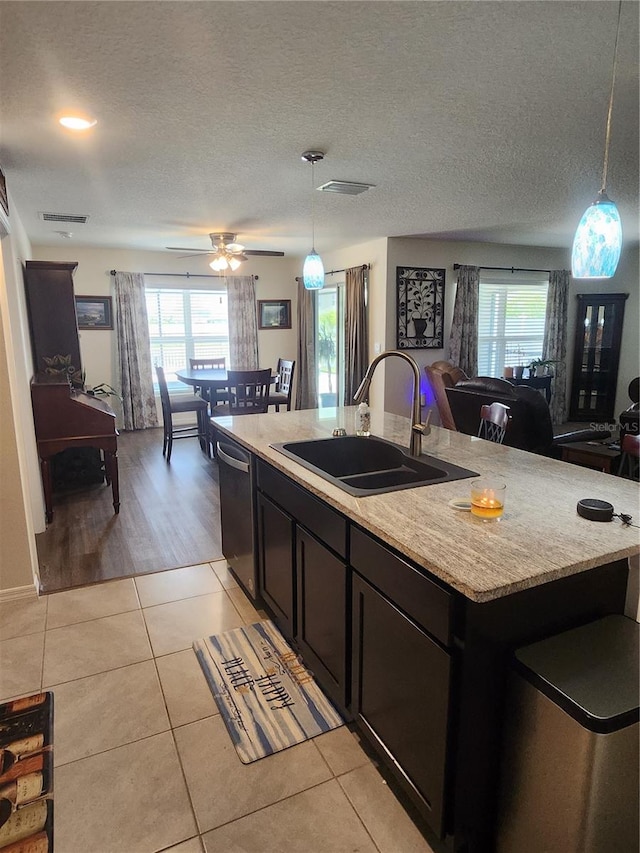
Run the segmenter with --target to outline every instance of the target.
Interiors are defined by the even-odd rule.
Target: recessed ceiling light
[[[97,124],[97,119],[91,119],[78,116],[64,116],[59,118],[59,123],[68,129],[79,131],[87,130]]]

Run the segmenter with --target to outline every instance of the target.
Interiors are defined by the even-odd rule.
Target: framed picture
[[[113,329],[112,298],[109,296],[83,296],[77,295],[75,298],[78,329],[104,329],[109,330]]]
[[[397,349],[443,349],[443,325],[445,269],[402,267],[398,266],[396,270],[397,278]]]
[[[260,330],[267,329],[291,329],[291,300],[258,300],[258,327]]]

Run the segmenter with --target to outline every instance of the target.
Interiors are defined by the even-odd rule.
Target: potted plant
[[[537,358],[539,359],[534,359],[529,363],[528,367],[530,371],[530,376],[534,376],[539,377],[547,375],[551,375],[549,368],[554,364],[558,363],[558,360]]]

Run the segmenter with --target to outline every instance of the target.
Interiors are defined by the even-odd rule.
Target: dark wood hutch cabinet
[[[73,284],[73,274],[77,267],[77,262],[29,261],[25,263],[24,278],[34,363],[34,374],[44,372],[48,365],[44,358],[63,357],[70,356],[70,364],[74,369],[71,373],[80,379],[82,369]]]
[[[602,422],[613,420],[625,304],[628,294],[623,293],[605,294],[577,294],[578,306],[573,359],[573,366],[569,412],[569,420]]]

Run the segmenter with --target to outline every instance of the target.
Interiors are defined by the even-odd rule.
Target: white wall
[[[39,260],[62,261],[78,261],[78,266],[74,276],[74,290],[77,295],[113,295],[114,280],[110,273],[111,269],[133,272],[154,273],[183,273],[213,275],[205,256],[180,260],[174,253],[119,249],[75,247],[68,245],[34,246],[34,258]],[[296,332],[295,325],[297,298],[296,276],[299,263],[294,259],[284,258],[250,257],[237,274],[258,276],[255,286],[257,299],[292,299],[292,330],[262,330],[258,332],[259,367],[275,367],[279,357],[296,359]],[[88,387],[105,382],[119,390],[120,384],[117,357],[116,332],[107,330],[84,330],[79,332],[82,363]],[[165,281],[176,287],[190,287],[190,281],[185,277],[171,277],[149,276],[147,280],[149,284]],[[193,279],[191,283],[202,286],[206,279]],[[109,403],[117,410],[117,405],[110,398]]]
[[[44,516],[30,400],[29,382],[31,374],[31,361],[21,261],[30,255],[30,245],[10,197],[11,217],[0,217],[0,466],[1,478],[0,501],[0,595],[8,590],[15,592],[33,591],[37,581],[37,557],[34,535],[37,529],[44,529]]]
[[[444,349],[411,350],[411,354],[421,367],[447,357],[447,344],[452,319],[457,275],[453,268],[454,263],[520,268],[553,269],[571,268],[569,249],[516,246],[497,244],[424,240],[409,238],[389,238],[387,263],[388,271],[386,341],[386,349],[396,348],[396,267],[402,265],[445,268]],[[632,378],[640,373],[638,342],[639,334],[638,259],[637,245],[624,251],[616,276],[612,280],[594,282],[572,281],[569,296],[569,320],[567,340],[567,373],[569,394],[576,315],[576,294],[590,292],[626,292],[630,294],[626,302],[622,351],[614,412],[616,416],[629,405],[627,387]],[[389,360],[387,364],[385,394],[386,410],[405,415],[410,411],[411,383],[410,373],[399,361]],[[424,379],[423,391],[429,390]]]

